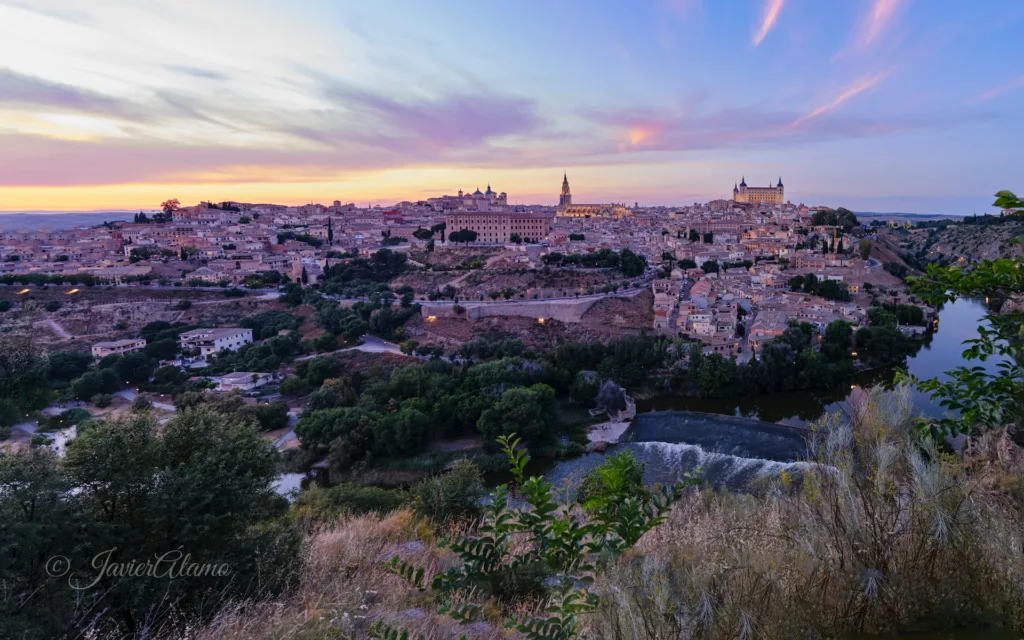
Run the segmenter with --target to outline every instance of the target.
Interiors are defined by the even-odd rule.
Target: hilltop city
[[[420,201],[365,208],[339,202],[288,206],[227,201],[184,206],[171,199],[156,214],[137,213],[133,222],[117,222],[89,228],[3,232],[1,248],[3,282],[14,284],[42,276],[69,283],[102,283],[122,286],[265,289],[289,282],[305,288],[317,285],[331,266],[386,250],[410,257],[409,264],[432,277],[408,277],[423,322],[405,333],[424,344],[455,344],[459,332],[445,326],[453,321],[498,317],[576,323],[598,314],[597,303],[613,298],[626,302],[621,312],[602,315],[601,330],[638,330],[701,341],[707,351],[746,360],[784,332],[791,320],[810,323],[819,333],[837,319],[859,326],[866,324],[872,286],[900,297],[901,280],[871,255],[872,242],[848,210],[788,203],[781,178],[763,187],[748,185],[745,178],[733,187],[730,197],[684,207],[645,207],[616,203],[576,203],[566,174],[563,178],[557,207],[509,205],[507,194],[488,187]],[[92,349],[96,357],[142,349],[146,342],[135,337],[99,341]],[[623,266],[624,277],[613,282],[598,268],[620,266],[630,256],[638,266]],[[464,269],[452,276],[439,265]]]

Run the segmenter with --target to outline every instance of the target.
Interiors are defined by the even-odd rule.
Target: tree
[[[873,245],[871,241],[866,239],[860,241],[858,245],[858,250],[860,255],[863,260],[868,260]]]
[[[481,434],[488,439],[519,432],[531,442],[549,442],[554,438],[555,416],[555,399],[554,390],[546,384],[536,384],[530,387],[518,387],[505,390],[495,404],[480,416],[477,427]]]
[[[715,260],[706,260],[701,266],[702,270],[706,273],[718,273],[720,269],[718,262]]]
[[[49,395],[46,382],[49,371],[49,363],[43,351],[27,338],[5,338],[0,341],[0,403],[14,410],[6,409],[0,417],[0,426],[11,426],[11,417],[41,409],[46,406]]]
[[[710,232],[705,232],[703,235],[703,240],[704,244],[712,244],[713,240],[713,233],[709,231]]]
[[[110,369],[95,369],[87,372],[73,381],[71,387],[73,396],[80,400],[87,401],[99,394],[110,394],[117,391],[121,388],[121,382],[117,373]]]
[[[476,241],[478,236],[477,232],[466,229],[462,229],[459,231],[453,232],[448,235],[448,240],[456,243],[461,242],[467,243]]]
[[[163,435],[158,438],[156,421],[144,414],[124,421],[98,421],[69,443],[62,467],[36,453],[10,461],[29,479],[16,498],[40,505],[38,514],[12,511],[7,492],[0,494],[0,511],[14,519],[13,539],[5,533],[4,549],[29,552],[36,537],[49,546],[48,552],[82,561],[81,567],[90,567],[89,559],[111,550],[113,563],[155,558],[176,549],[186,549],[195,563],[228,564],[228,574],[191,576],[188,580],[127,580],[108,575],[83,575],[82,585],[96,579],[95,588],[75,591],[64,580],[23,586],[44,591],[43,602],[18,598],[18,607],[5,608],[0,631],[16,616],[36,625],[84,631],[87,623],[94,620],[104,627],[132,634],[170,608],[191,618],[208,616],[222,596],[251,597],[258,589],[273,593],[291,580],[299,541],[297,532],[277,520],[288,508],[270,486],[276,475],[276,452],[250,427],[235,424],[208,410],[192,410],[176,417],[162,427]],[[32,556],[14,553],[15,575],[31,576]],[[56,498],[69,487],[77,487],[73,500]],[[91,612],[76,619],[76,604]],[[63,633],[46,633],[30,637],[58,637]]]
[[[691,228],[688,233],[688,240],[691,242],[699,242],[700,238],[700,233],[695,229]]]
[[[299,397],[308,394],[311,389],[308,382],[301,378],[288,378],[280,384],[280,391],[282,395],[290,397]]]
[[[83,374],[89,367],[92,363],[93,358],[89,352],[50,352],[48,359],[49,371],[48,375],[50,379],[69,381]]]
[[[327,240],[329,245],[333,245],[334,235],[332,219],[329,215],[328,217],[327,234]]]
[[[523,240],[519,233],[511,233],[510,236],[509,241],[516,244],[521,244]]]
[[[177,211],[180,207],[180,203],[178,199],[172,198],[161,203],[161,209],[166,216],[172,216],[173,212]]]
[[[678,261],[678,266],[682,269],[692,269],[698,267],[695,261],[689,258]]]

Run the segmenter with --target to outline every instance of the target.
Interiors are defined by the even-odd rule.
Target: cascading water
[[[673,482],[686,473],[701,469],[700,481],[734,490],[744,490],[758,477],[778,476],[783,469],[797,476],[809,463],[802,461],[807,455],[806,433],[802,430],[759,421],[696,412],[670,411],[640,414],[622,437],[622,443],[609,449],[605,456],[628,450],[641,462],[645,463],[645,484]],[[550,482],[568,489],[574,487],[587,471],[603,461],[604,455],[594,454],[581,458],[559,463],[545,475]]]

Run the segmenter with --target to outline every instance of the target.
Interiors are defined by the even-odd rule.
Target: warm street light
[[[18,295],[22,295],[28,293],[30,290],[28,287],[17,292]]]
[[[545,322],[545,319],[543,318],[538,318],[537,320],[539,325],[540,323],[542,326]]]
[[[79,292],[80,290],[81,289],[75,288],[68,291],[67,292],[68,295],[72,295]]]

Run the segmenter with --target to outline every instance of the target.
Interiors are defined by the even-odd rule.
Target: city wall
[[[458,306],[451,303],[429,302],[421,302],[421,315],[425,318],[464,318],[471,321],[475,321],[490,317],[523,317],[546,320],[551,319],[566,323],[579,323],[586,311],[598,301],[613,296],[589,296],[584,298],[551,300],[529,300],[509,302],[460,302]],[[455,310],[461,307],[461,312]]]

